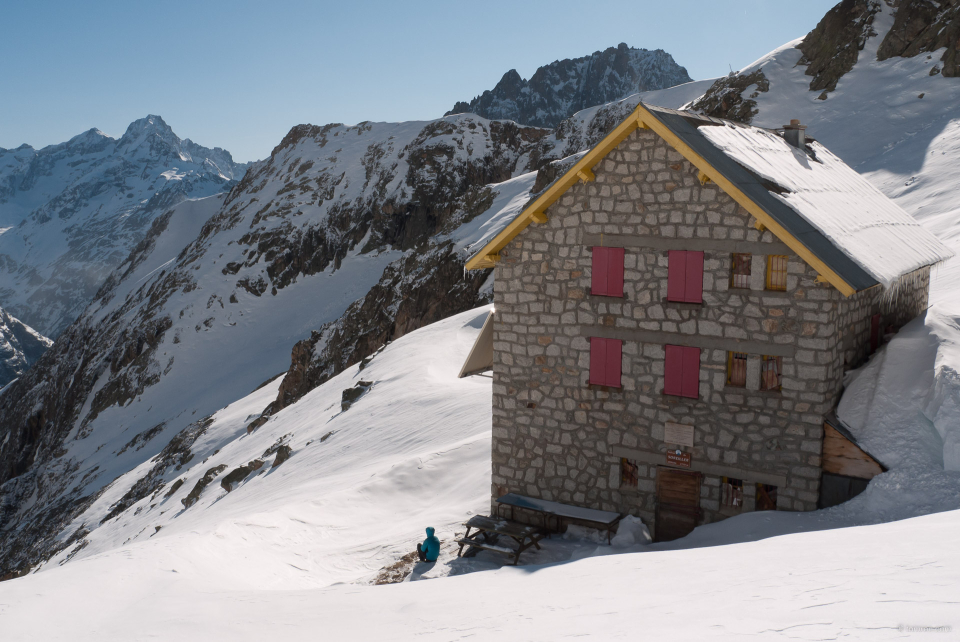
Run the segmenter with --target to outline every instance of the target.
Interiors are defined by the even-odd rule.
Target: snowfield
[[[354,365],[247,436],[244,421],[276,393],[276,381],[220,411],[194,449],[196,462],[180,476],[187,481],[169,498],[166,487],[92,532],[86,548],[66,551],[29,576],[0,584],[0,616],[5,640],[261,639],[281,635],[285,640],[348,639],[504,640],[625,639],[641,634],[652,639],[903,639],[909,626],[960,626],[960,473],[938,471],[934,461],[905,463],[876,478],[865,493],[845,505],[814,513],[750,513],[699,529],[681,541],[621,548],[600,543],[586,531],[545,541],[545,564],[499,568],[507,559],[486,552],[470,560],[456,558],[450,544],[461,521],[489,507],[490,379],[456,376],[488,310],[479,308],[409,334],[380,351],[362,371]],[[401,585],[371,586],[379,571],[409,552],[428,524],[436,526],[445,548],[437,565],[418,564]],[[257,458],[280,439],[293,448],[289,459],[274,469],[268,456],[263,467],[228,493],[218,483],[232,468]],[[189,509],[180,502],[206,470],[222,464],[228,466]],[[940,325],[933,332],[920,320],[910,334],[936,333],[941,343],[955,344],[960,335],[954,319],[952,330]],[[347,411],[341,411],[341,393],[361,380],[374,383]],[[858,377],[864,382],[873,367],[913,337],[896,337]],[[104,512],[120,495],[107,492],[89,513]],[[938,341],[934,341],[916,371],[930,370]],[[919,501],[913,481],[922,483],[927,503]],[[940,485],[927,485],[924,473],[941,477]],[[429,581],[410,581],[439,575],[458,575]]]

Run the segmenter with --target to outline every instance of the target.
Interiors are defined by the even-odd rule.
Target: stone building
[[[824,473],[824,425],[839,399],[844,371],[859,366],[888,334],[922,312],[927,306],[930,267],[952,255],[934,236],[806,133],[798,122],[775,131],[640,104],[630,116],[535,199],[467,263],[467,269],[495,267],[494,313],[484,334],[492,338],[493,404],[492,496],[510,493],[641,516],[661,540],[682,536],[697,525],[753,509],[810,510],[817,508]],[[839,426],[840,441],[852,437]]]

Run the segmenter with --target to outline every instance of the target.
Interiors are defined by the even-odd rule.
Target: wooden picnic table
[[[512,519],[513,515],[513,508],[520,508],[538,512],[543,515],[543,528],[559,533],[562,521],[566,519],[579,521],[597,525],[600,530],[607,530],[609,544],[614,529],[618,524],[622,517],[620,513],[564,504],[559,502],[528,497],[513,493],[509,493],[497,499],[497,512],[499,518],[501,506],[510,506]],[[556,527],[550,530],[547,521],[553,517],[556,521]]]
[[[540,550],[539,541],[547,535],[543,530],[537,527],[521,524],[510,520],[476,515],[463,524],[467,527],[464,537],[458,540],[460,546],[458,557],[463,555],[464,547],[468,546],[505,554],[514,558],[514,565],[518,564],[521,553],[532,546]],[[515,547],[499,543],[500,536],[506,536],[513,540]],[[475,531],[471,537],[471,530]]]

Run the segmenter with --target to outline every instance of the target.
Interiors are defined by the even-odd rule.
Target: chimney
[[[805,132],[806,126],[800,124],[800,120],[796,119],[792,119],[789,125],[785,125],[783,128],[783,137],[789,144],[802,150],[805,150]]]

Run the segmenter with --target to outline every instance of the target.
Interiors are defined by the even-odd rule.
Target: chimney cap
[[[791,119],[790,124],[784,126],[784,129],[802,129],[800,130],[806,129],[806,125],[801,125],[801,121],[798,119]]]

